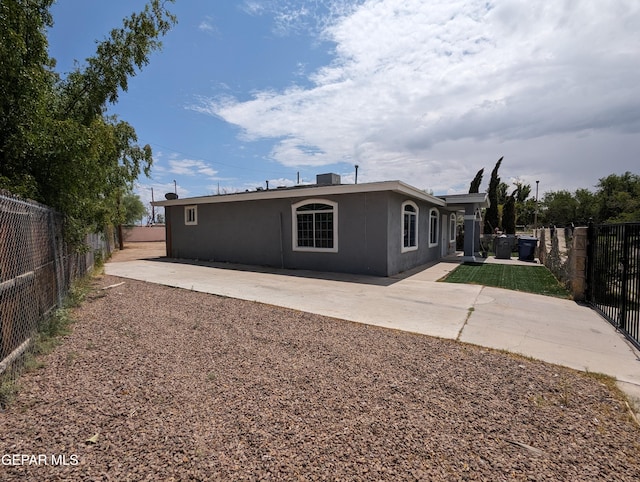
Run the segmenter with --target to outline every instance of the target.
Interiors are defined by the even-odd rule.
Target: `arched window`
[[[299,202],[292,205],[292,215],[293,221],[292,223],[293,251],[305,251],[338,252],[337,223],[337,203],[331,201],[319,199],[312,199]]]
[[[439,233],[439,213],[437,209],[431,208],[429,216],[429,247],[433,247],[438,245]]]
[[[418,249],[418,207],[413,201],[407,201],[402,204],[402,245],[401,252],[416,250]]]

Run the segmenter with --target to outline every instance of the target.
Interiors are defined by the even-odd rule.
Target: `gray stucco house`
[[[465,210],[465,228],[474,229],[476,212],[487,205],[486,194],[435,197],[400,181],[391,181],[357,184],[341,184],[337,174],[317,175],[317,184],[231,194],[167,200],[153,203],[165,207],[167,257],[311,270],[389,276],[441,258],[455,252],[456,218],[460,211]],[[470,239],[469,250],[468,257],[473,258],[475,247]]]

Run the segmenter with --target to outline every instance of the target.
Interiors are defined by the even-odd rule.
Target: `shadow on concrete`
[[[333,272],[329,272],[295,269],[286,269],[264,266],[238,264],[234,263],[204,261],[187,259],[169,258],[165,257],[145,258],[146,261],[183,264],[246,272],[276,274],[278,275],[335,281],[381,286],[390,286],[409,277],[420,273],[440,263],[444,263],[461,264],[461,257],[458,255],[453,255],[448,257],[428,263],[395,275],[388,277],[382,277],[369,275]]]

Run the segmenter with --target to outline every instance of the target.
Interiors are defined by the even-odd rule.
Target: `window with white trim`
[[[439,214],[437,209],[433,208],[429,212],[429,247],[433,247],[438,245],[439,229]]]
[[[413,201],[405,201],[402,205],[402,245],[401,252],[413,251],[418,249],[418,207]]]
[[[338,208],[337,203],[331,201],[319,199],[312,199],[299,202],[292,205],[293,251],[338,252],[337,221]]]
[[[184,211],[185,226],[186,225],[196,225],[198,224],[197,219],[197,207],[198,206],[195,205],[191,206],[185,206]]]
[[[451,213],[453,214],[450,214],[450,242],[455,242],[456,240],[457,217],[455,213]]]

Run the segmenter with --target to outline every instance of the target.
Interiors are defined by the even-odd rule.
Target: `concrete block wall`
[[[165,225],[155,225],[151,226],[140,226],[124,227],[124,240],[130,242],[150,242],[165,241]]]
[[[571,243],[565,253],[560,250],[557,232],[552,236],[549,229],[540,229],[539,234],[539,242],[537,250],[537,257],[554,275],[561,282],[569,289],[574,300],[581,301],[585,300],[586,281],[588,233],[588,227],[578,227],[573,230]],[[551,237],[548,243],[546,237]]]
[[[538,240],[538,245],[536,249],[536,256],[541,264],[547,265],[547,261],[548,255],[546,247],[546,231],[544,228],[539,230],[537,234]]]

